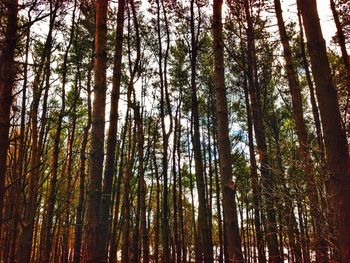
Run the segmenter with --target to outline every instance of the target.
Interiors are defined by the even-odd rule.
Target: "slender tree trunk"
[[[316,260],[321,263],[323,262],[327,262],[327,244],[325,237],[322,233],[323,224],[322,220],[322,216],[319,212],[318,190],[316,184],[314,167],[313,167],[310,153],[310,149],[303,112],[302,97],[301,90],[297,74],[293,62],[292,54],[283,18],[280,0],[274,0],[280,36],[283,48],[283,52],[286,65],[286,69],[289,85],[290,92],[292,99],[292,103],[294,118],[299,144],[301,157],[305,174],[307,185],[307,192],[310,203],[310,210],[312,218],[315,237]]]
[[[106,85],[106,74],[107,52],[106,48],[107,34],[107,12],[108,0],[97,0],[96,5],[96,20],[95,43],[95,53],[94,74],[95,78],[94,93],[94,98],[92,116],[92,131],[91,138],[89,174],[90,184],[88,190],[87,215],[87,220],[86,235],[84,253],[84,261],[87,263],[93,263],[104,262],[99,253],[97,245],[100,228],[100,222],[99,218],[101,195],[101,187],[104,153],[104,139],[105,117]]]
[[[263,231],[261,228],[260,214],[261,196],[261,188],[259,184],[259,180],[257,170],[257,165],[255,157],[254,143],[253,132],[253,126],[251,109],[249,99],[249,95],[247,83],[245,78],[244,83],[244,89],[246,109],[247,115],[248,137],[248,141],[251,171],[253,194],[254,216],[254,221],[256,240],[257,244],[258,256],[259,263],[266,263],[265,249],[263,235]]]
[[[336,89],[333,82],[329,62],[327,56],[327,51],[321,28],[315,0],[299,0],[298,3],[303,19],[311,62],[312,70],[316,86],[316,94],[318,99],[324,134],[327,162],[331,175],[329,181],[330,199],[333,212],[335,227],[335,233],[339,246],[339,250],[342,263],[350,262],[350,204],[348,201],[350,198],[350,162],[348,146],[345,132],[342,128],[341,116],[340,115]]]
[[[103,262],[107,262],[108,254],[108,244],[111,221],[110,211],[111,213],[111,195],[112,185],[115,168],[116,137],[118,125],[118,117],[119,119],[118,109],[120,93],[122,56],[124,23],[125,1],[122,0],[118,2],[116,38],[115,41],[113,77],[112,83],[111,104],[109,119],[109,126],[106,149],[106,161],[103,180],[103,191],[101,203],[101,213],[100,217],[101,221],[101,231],[99,232],[100,240],[99,250],[100,256]]]
[[[172,116],[171,111],[168,91],[167,76],[167,66],[168,54],[170,45],[170,41],[169,30],[166,12],[163,0],[156,0],[157,8],[157,23],[158,51],[159,49],[158,58],[158,66],[160,81],[160,108],[161,126],[163,141],[162,171],[163,177],[163,201],[162,208],[163,206],[162,217],[162,231],[163,251],[162,263],[170,262],[169,224],[168,193],[168,152],[169,138],[172,131]],[[163,10],[163,17],[165,25],[166,36],[166,40],[165,42],[166,46],[165,53],[163,50],[163,42],[161,34],[161,10]],[[167,128],[165,122],[166,115],[166,111],[169,112],[170,122],[168,129]]]
[[[244,262],[241,248],[235,198],[235,185],[232,179],[232,164],[228,122],[228,114],[226,93],[224,75],[224,52],[222,20],[222,0],[214,0],[213,11],[213,30],[214,46],[215,68],[216,105],[217,124],[218,140],[220,160],[220,170],[222,181],[221,183],[223,196],[224,226],[224,234],[226,242],[225,253],[225,262]]]
[[[58,7],[58,2],[54,2],[54,9],[51,4],[50,8],[51,9],[49,31],[45,43],[38,70],[33,82],[33,99],[30,111],[31,139],[31,152],[29,180],[27,200],[22,224],[22,233],[18,248],[18,262],[30,262],[32,250],[34,225],[37,206],[38,189],[40,168],[40,159],[41,151],[43,148],[43,140],[46,123],[45,122],[45,117],[42,122],[40,133],[38,131],[38,114],[41,92],[42,81],[45,65],[48,69],[51,60],[52,38],[52,34],[57,13]],[[44,97],[42,115],[46,114],[46,101]],[[46,79],[49,79],[50,71],[46,69]]]
[[[134,162],[135,149],[136,143],[135,137],[136,133],[134,132],[132,137],[131,126],[132,126],[129,112],[127,112],[128,118],[128,139],[129,143],[128,152],[128,157],[126,167],[124,173],[124,198],[123,202],[124,212],[123,217],[124,215],[123,231],[122,236],[123,234],[122,253],[122,262],[127,262],[131,261],[130,248],[130,231],[131,225],[130,227],[131,217],[131,207],[130,209],[131,203],[131,188],[130,183],[132,174],[132,170]],[[135,127],[134,130],[135,132]]]
[[[73,263],[79,263],[81,259],[81,251],[82,235],[84,219],[84,213],[85,193],[86,171],[86,149],[88,141],[89,133],[91,125],[91,82],[93,63],[94,58],[92,56],[90,67],[89,65],[87,76],[87,81],[86,85],[87,93],[87,106],[88,118],[86,126],[84,128],[81,146],[80,153],[79,181],[79,196],[77,209],[76,216],[74,244],[74,248]],[[80,78],[80,76],[77,77]]]
[[[6,23],[5,42],[3,47],[1,47],[0,68],[0,144],[0,234],[1,232],[5,191],[5,178],[7,171],[7,153],[9,145],[10,112],[12,101],[12,93],[14,89],[15,79],[16,74],[14,64],[15,50],[17,39],[17,22],[18,4],[18,0],[10,0],[5,3],[7,10]]]
[[[254,31],[249,3],[245,1],[244,5],[247,22],[247,36],[248,40],[247,65],[247,72],[252,113],[252,117],[254,125],[255,136],[261,165],[261,174],[262,194],[265,198],[266,202],[267,230],[267,242],[269,253],[269,260],[273,263],[277,263],[282,262],[280,255],[278,243],[277,230],[276,214],[274,206],[274,185],[272,175],[270,169],[270,163],[266,140],[265,129],[263,121],[263,116],[260,99],[260,89],[258,81]]]
[[[173,183],[173,207],[174,213],[173,211],[174,223],[173,231],[174,233],[175,252],[174,254],[175,258],[174,262],[180,263],[181,261],[181,256],[180,237],[181,239],[179,228],[179,220],[178,222],[179,217],[178,213],[179,209],[178,204],[178,199],[182,197],[178,198],[177,187],[178,184],[177,179],[177,175],[176,170],[177,166],[176,164],[177,156],[177,152],[178,142],[177,144],[178,139],[179,123],[180,123],[179,118],[178,119],[181,103],[181,99],[176,109],[174,130],[173,141],[172,169]],[[180,170],[177,172],[180,173]]]
[[[191,15],[191,79],[192,101],[192,108],[193,128],[192,141],[194,154],[196,178],[198,197],[198,234],[200,238],[198,241],[200,245],[200,251],[197,251],[202,255],[199,255],[205,263],[213,262],[213,247],[211,231],[209,223],[209,217],[207,205],[206,188],[204,177],[204,173],[203,162],[200,138],[200,129],[198,107],[197,88],[196,81],[197,53],[198,45],[197,40],[198,36],[195,35],[194,1],[191,0],[190,7]]]
[[[322,132],[321,127],[321,123],[319,113],[318,104],[317,106],[315,91],[309,68],[304,41],[304,31],[301,17],[300,10],[298,7],[298,19],[300,30],[300,44],[302,60],[303,66],[304,68],[307,81],[310,94],[310,99],[316,130],[316,134],[319,148],[320,154],[322,161],[324,158],[324,145]]]
[[[156,207],[154,223],[155,221],[154,247],[154,252],[153,254],[154,262],[157,263],[159,262],[159,242],[160,222],[160,195],[161,193],[159,175],[158,169],[158,165],[156,159],[156,151],[155,153],[156,147],[156,137],[154,141],[153,156],[153,163],[155,171],[156,183],[156,189],[157,187],[156,194]]]
[[[124,152],[125,146],[125,140],[127,132],[127,119],[128,115],[126,115],[126,120],[124,124],[121,140],[122,142],[120,149],[120,159],[118,167],[118,176],[116,184],[116,193],[114,209],[114,218],[110,243],[110,250],[109,263],[113,263],[117,260],[116,259],[118,248],[118,238],[119,234],[117,233],[118,229],[118,226],[120,222],[119,217],[120,204],[121,196],[121,189],[122,181],[124,170],[124,164],[125,156]]]
[[[72,22],[69,41],[64,55],[62,69],[62,82],[61,105],[61,109],[58,115],[57,124],[54,140],[52,162],[52,170],[48,200],[47,215],[47,220],[45,234],[45,238],[43,250],[42,255],[43,256],[42,261],[44,263],[49,263],[50,259],[51,245],[52,223],[54,215],[54,210],[57,188],[56,190],[58,172],[58,168],[60,148],[60,142],[62,126],[62,122],[65,114],[66,95],[65,88],[67,80],[68,57],[68,53],[72,44],[73,39],[74,35],[76,2],[75,2],[73,11],[72,16]]]

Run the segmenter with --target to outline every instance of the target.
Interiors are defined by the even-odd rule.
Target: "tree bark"
[[[295,67],[294,68],[292,53],[289,42],[287,33],[284,22],[280,0],[274,0],[280,36],[283,48],[283,52],[285,63],[290,92],[292,99],[293,114],[299,145],[300,154],[306,179],[307,187],[307,193],[310,204],[310,208],[315,236],[315,242],[316,258],[317,262],[327,262],[327,244],[324,233],[322,235],[322,216],[319,212],[319,208],[318,191],[316,183],[314,167],[313,168],[305,122],[303,115],[303,110],[301,89]]]
[[[192,141],[194,154],[196,178],[198,197],[198,234],[200,238],[199,243],[200,249],[198,252],[202,255],[199,255],[205,263],[213,262],[213,245],[211,231],[209,223],[209,217],[207,204],[206,189],[204,177],[204,173],[203,162],[200,138],[200,129],[198,107],[196,76],[198,40],[198,35],[195,34],[194,0],[191,0],[190,5],[191,19],[190,17],[191,31],[191,74],[192,108],[193,128]]]
[[[227,100],[226,95],[224,75],[224,51],[222,17],[222,0],[214,0],[213,9],[213,30],[214,46],[215,68],[216,105],[217,125],[218,139],[220,162],[220,171],[222,180],[221,184],[223,196],[224,228],[224,234],[226,243],[225,252],[225,262],[244,262],[241,248],[235,197],[235,187],[232,178],[232,160],[229,134]]]
[[[107,12],[108,0],[97,0],[96,5],[96,21],[95,44],[95,56],[94,71],[95,75],[94,96],[92,116],[92,128],[90,154],[89,176],[90,182],[88,190],[87,215],[87,222],[84,255],[84,261],[87,263],[94,263],[103,262],[103,260],[98,252],[97,244],[100,227],[100,222],[99,217],[101,197],[101,186],[104,155],[104,140],[105,118],[106,86],[106,74],[107,52],[106,48],[107,36]]]
[[[245,79],[244,87],[245,101],[247,118],[248,134],[248,140],[250,163],[251,168],[250,169],[252,183],[254,212],[254,221],[256,240],[257,244],[258,254],[259,263],[266,263],[265,249],[263,235],[263,231],[261,228],[261,218],[260,220],[261,215],[260,211],[261,199],[261,188],[259,184],[259,180],[257,170],[257,165],[255,157],[254,143],[253,130],[253,126],[251,108],[249,100],[249,93],[247,84]]]
[[[103,262],[107,262],[108,254],[108,243],[110,230],[109,230],[111,223],[111,194],[113,178],[115,171],[116,139],[118,124],[118,120],[119,116],[118,111],[120,93],[121,79],[122,74],[121,71],[122,61],[123,39],[124,23],[125,1],[123,0],[118,2],[117,21],[117,25],[115,41],[113,77],[112,81],[111,104],[109,119],[109,126],[106,149],[106,159],[103,183],[103,191],[101,203],[101,213],[100,217],[101,221],[101,230],[99,233],[100,241],[99,250],[100,256],[103,260]]]
[[[350,198],[350,163],[348,145],[345,132],[342,128],[341,116],[340,115],[336,88],[333,82],[329,62],[327,56],[327,51],[321,28],[315,0],[299,0],[298,5],[302,14],[311,62],[312,70],[316,86],[316,94],[318,99],[325,141],[326,155],[327,163],[331,173],[328,183],[330,192],[330,199],[333,212],[335,227],[335,233],[338,243],[342,263],[350,262],[350,204],[348,201]]]
[[[7,13],[6,18],[6,28],[4,45],[1,49],[0,66],[0,139],[0,234],[1,232],[3,215],[3,211],[5,192],[5,178],[7,171],[7,153],[9,145],[10,112],[12,101],[12,93],[14,89],[15,81],[15,75],[16,75],[14,62],[16,42],[17,42],[17,24],[18,4],[18,0],[10,0],[6,2]]]
[[[74,246],[73,263],[79,263],[81,259],[81,251],[82,237],[84,218],[85,189],[86,177],[86,150],[88,141],[89,133],[91,126],[91,79],[94,57],[91,58],[91,63],[88,69],[87,76],[87,82],[86,86],[87,92],[87,106],[88,118],[86,126],[84,128],[83,135],[80,152],[79,182],[79,194],[78,205],[76,211],[76,218],[74,238]]]
[[[247,44],[248,48],[247,57],[247,73],[249,89],[249,93],[251,101],[252,117],[254,126],[255,136],[260,163],[261,174],[262,194],[266,201],[267,231],[266,236],[269,253],[269,260],[274,263],[282,262],[279,249],[278,242],[277,231],[276,212],[274,206],[274,185],[272,175],[270,169],[270,160],[267,147],[265,129],[261,104],[260,99],[260,89],[257,74],[257,68],[254,31],[249,3],[245,1],[244,6],[247,23]]]

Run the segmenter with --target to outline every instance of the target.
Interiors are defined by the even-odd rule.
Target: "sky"
[[[332,37],[335,35],[336,31],[335,25],[333,21],[333,18],[332,13],[330,7],[330,1],[328,0],[316,0],[320,19],[323,36],[327,43],[327,45],[329,45]],[[296,18],[296,8],[295,6],[296,0],[282,0],[285,19],[291,16]]]
[[[318,10],[322,28],[323,35],[328,45],[331,38],[331,37],[335,35],[336,31],[335,25],[332,19],[332,13],[330,8],[330,4],[328,0],[317,0]]]

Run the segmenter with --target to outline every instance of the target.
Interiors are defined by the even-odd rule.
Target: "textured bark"
[[[6,28],[4,45],[1,47],[0,68],[0,145],[0,234],[1,232],[5,191],[5,178],[7,171],[7,153],[9,145],[10,112],[12,101],[12,93],[14,89],[15,79],[16,74],[14,64],[15,49],[17,40],[17,22],[18,4],[18,0],[6,1],[7,14],[6,17]]]
[[[118,120],[119,116],[118,111],[120,93],[122,56],[123,42],[125,0],[118,1],[117,24],[115,43],[113,76],[111,98],[111,105],[109,119],[109,126],[106,149],[106,159],[103,183],[103,191],[101,203],[101,212],[100,216],[101,222],[101,229],[99,233],[100,240],[99,241],[99,252],[103,262],[107,262],[108,254],[108,244],[111,222],[111,194],[113,178],[115,171],[116,139],[118,124]]]
[[[221,197],[220,184],[219,175],[219,171],[218,164],[219,160],[215,158],[214,161],[215,180],[216,196],[216,205],[218,217],[217,221],[218,225],[219,245],[220,252],[219,253],[219,263],[223,263],[224,257],[224,246],[223,233],[222,214],[221,201],[220,203]],[[213,138],[213,153],[216,158],[217,155],[217,135],[216,120],[214,121]],[[213,112],[213,116],[215,114],[214,110]]]
[[[98,248],[96,245],[98,241],[98,234],[100,230],[100,222],[99,217],[101,197],[101,191],[102,173],[104,157],[104,139],[105,117],[106,87],[106,74],[107,52],[106,48],[107,34],[107,12],[108,0],[98,0],[96,3],[96,21],[95,44],[95,53],[94,74],[95,78],[93,107],[92,116],[92,129],[91,138],[89,176],[90,183],[88,190],[86,235],[84,249],[84,262],[89,263],[94,263],[103,262],[103,260],[98,252]]]
[[[280,36],[283,48],[283,52],[285,63],[290,92],[292,99],[292,104],[293,114],[299,145],[301,159],[306,178],[307,188],[307,193],[310,204],[310,208],[315,236],[315,242],[316,258],[317,262],[327,262],[327,244],[325,236],[322,232],[323,225],[322,218],[323,218],[319,211],[320,204],[317,196],[318,191],[315,176],[315,171],[312,162],[305,122],[303,115],[303,110],[301,89],[295,67],[294,67],[292,54],[286,29],[284,23],[280,0],[274,0]],[[302,261],[298,258],[298,262]]]
[[[350,204],[348,201],[350,198],[350,167],[349,152],[345,132],[342,127],[336,88],[333,82],[324,39],[322,33],[315,0],[299,0],[298,5],[302,14],[311,62],[312,70],[316,86],[316,94],[318,99],[324,135],[326,152],[327,163],[331,173],[328,183],[329,185],[331,205],[333,212],[335,228],[335,235],[338,242],[341,259],[343,263],[350,262]]]
[[[222,0],[214,0],[213,9],[213,30],[214,46],[215,68],[216,105],[216,106],[218,141],[220,160],[221,188],[222,186],[223,200],[224,226],[224,234],[226,243],[225,250],[225,262],[244,262],[241,248],[235,198],[235,188],[232,179],[232,162],[228,122],[228,114],[226,93],[224,75],[224,52],[222,17]]]

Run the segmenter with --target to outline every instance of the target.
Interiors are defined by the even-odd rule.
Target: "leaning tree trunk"
[[[342,124],[338,101],[336,88],[332,80],[332,76],[328,59],[326,45],[322,33],[317,10],[316,0],[299,0],[298,5],[302,14],[311,62],[312,70],[316,86],[316,94],[318,99],[324,135],[326,152],[327,163],[331,173],[328,183],[329,185],[331,205],[333,212],[335,227],[335,235],[338,241],[340,256],[343,263],[350,262],[350,163],[348,145],[345,132],[342,127]]]
[[[274,0],[280,36],[283,48],[283,53],[285,61],[286,70],[289,86],[290,93],[292,98],[292,105],[293,113],[299,144],[301,158],[305,174],[307,186],[307,193],[310,204],[310,211],[312,218],[315,238],[316,262],[327,262],[327,244],[324,233],[322,235],[322,216],[318,208],[319,202],[317,193],[318,191],[316,183],[315,172],[312,162],[305,121],[303,115],[303,110],[301,89],[296,70],[293,63],[292,53],[283,19],[282,10],[280,0]]]
[[[224,229],[225,243],[225,262],[244,262],[241,248],[235,197],[235,186],[232,180],[232,164],[228,122],[228,113],[224,74],[224,54],[222,16],[222,0],[214,0],[213,11],[213,32],[214,46],[215,68],[216,103],[217,126],[220,163],[220,171],[222,180],[221,184],[223,196]]]

